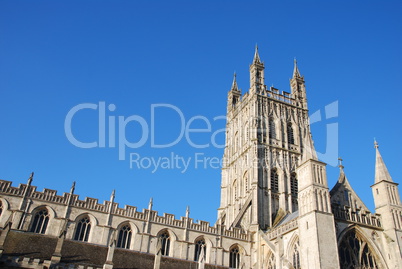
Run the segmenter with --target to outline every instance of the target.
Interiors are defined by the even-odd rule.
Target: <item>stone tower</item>
[[[402,259],[401,252],[402,254],[402,207],[398,188],[398,184],[393,181],[384,162],[380,153],[378,143],[375,142],[376,155],[375,176],[375,183],[371,186],[373,193],[375,205],[375,212],[381,215],[382,225],[386,234],[386,239],[387,241],[385,245],[389,247],[388,252],[390,262],[394,263],[392,268],[400,268],[400,262]]]
[[[331,205],[329,192],[326,173],[326,164],[318,161],[310,134],[309,133],[304,136],[304,150],[301,164],[297,169],[297,173],[299,177],[299,191],[298,195],[299,205],[299,232],[301,256],[300,268],[318,268],[335,269],[339,268],[339,261],[336,235],[334,217],[331,211]]]
[[[229,227],[242,227],[246,230],[266,229],[273,226],[277,222],[288,212],[295,212],[298,208],[296,167],[300,164],[300,160],[303,149],[302,144],[302,136],[310,133],[305,85],[304,78],[300,74],[296,61],[294,65],[293,76],[290,81],[291,92],[281,92],[273,87],[268,88],[265,84],[265,67],[260,58],[257,46],[250,69],[250,87],[248,92],[243,95],[238,87],[235,75],[231,89],[228,94],[227,111],[226,146],[224,152],[224,163],[222,171],[221,194],[221,201],[218,213],[218,222]]]

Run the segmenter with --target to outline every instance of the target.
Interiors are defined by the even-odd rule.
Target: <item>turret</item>
[[[236,79],[236,73],[234,73],[234,76],[231,89],[228,94],[228,98],[227,109],[228,112],[233,108],[240,102],[241,96],[241,91],[238,87]]]
[[[298,68],[296,58],[294,61],[294,66],[293,75],[290,81],[291,92],[293,97],[296,101],[296,105],[306,109],[308,108],[307,105],[306,91],[304,77],[303,75],[302,77]]]
[[[375,141],[374,145],[376,150],[376,154],[375,175],[374,184],[371,186],[373,193],[375,205],[375,212],[381,215],[382,226],[389,239],[390,239],[387,245],[390,256],[390,261],[394,263],[392,268],[397,268],[396,266],[402,258],[402,207],[398,188],[398,184],[393,181],[391,177],[380,153],[378,143]]]
[[[264,64],[261,62],[258,51],[258,46],[256,46],[255,51],[255,52],[252,64],[250,66],[250,93],[260,92],[261,90],[265,89],[264,74]]]

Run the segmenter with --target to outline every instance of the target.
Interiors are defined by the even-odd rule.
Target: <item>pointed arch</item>
[[[197,238],[194,243],[195,244],[194,253],[194,261],[198,262],[199,258],[202,253],[202,251],[205,258],[207,254],[207,244],[205,238],[202,236],[201,236]]]
[[[117,240],[116,247],[121,248],[130,249],[131,247],[132,240],[133,234],[133,230],[131,224],[128,222],[122,222],[124,223],[120,224],[117,230]]]
[[[230,246],[229,253],[229,268],[231,269],[235,269],[240,268],[240,261],[241,263],[240,254],[240,249],[238,245],[236,244],[231,247]]]
[[[293,197],[297,197],[298,193],[298,181],[297,176],[295,172],[293,172],[292,174],[291,172],[290,181],[290,188],[291,194]]]
[[[289,241],[288,248],[287,247],[288,259],[289,261],[292,265],[294,269],[300,269],[301,264],[300,251],[299,237],[297,233],[294,233]]]
[[[292,128],[292,124],[293,123],[289,122],[287,124],[287,133],[288,143],[291,144],[295,144],[294,131],[293,126]]]
[[[91,232],[93,229],[93,227],[97,225],[97,219],[91,214],[87,213],[83,213],[76,217],[75,221],[76,225],[73,239],[78,241],[89,242],[91,241]]]
[[[32,220],[29,231],[35,233],[41,234],[45,234],[46,232],[50,217],[50,215],[49,211],[46,206],[42,206],[35,208],[32,212],[33,219]]]
[[[267,255],[265,260],[264,267],[264,268],[271,269],[276,269],[276,258],[274,253],[270,251]]]
[[[278,169],[276,168],[272,168],[270,174],[270,185],[271,191],[276,192],[280,191],[279,190],[279,178]]]
[[[367,269],[382,268],[387,268],[383,265],[387,263],[385,263],[380,251],[379,250],[369,237],[365,235],[363,231],[359,229],[360,228],[355,226],[344,230],[340,235],[338,241],[338,247],[340,264],[340,268],[342,269],[363,268]]]
[[[170,229],[167,228],[160,230],[157,235],[158,240],[161,240],[161,254],[164,256],[168,256],[173,257],[174,244],[177,239],[177,238],[176,234]]]
[[[276,139],[276,129],[275,122],[272,116],[271,118],[270,116],[268,124],[269,134],[269,138],[272,139]]]
[[[170,248],[170,233],[165,228],[158,236],[159,240],[161,240],[161,254],[164,256],[169,256]]]
[[[244,189],[245,194],[247,194],[249,190],[249,184],[248,171],[246,170],[243,175]]]

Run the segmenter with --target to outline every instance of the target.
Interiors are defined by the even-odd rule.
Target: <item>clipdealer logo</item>
[[[132,115],[127,117],[111,115],[106,116],[107,112],[114,112],[116,108],[115,104],[110,104],[106,107],[106,102],[99,102],[98,104],[88,103],[79,104],[70,109],[66,116],[64,124],[64,128],[66,136],[70,143],[77,147],[85,149],[94,148],[98,147],[103,148],[107,147],[111,148],[115,148],[117,144],[119,160],[126,160],[126,148],[135,149],[142,147],[150,140],[150,144],[151,148],[167,148],[172,147],[178,143],[184,138],[191,147],[199,149],[206,148],[212,146],[216,148],[224,148],[225,144],[219,144],[216,138],[219,133],[224,133],[226,128],[223,128],[213,131],[212,126],[213,123],[220,120],[226,120],[226,116],[216,116],[211,120],[204,116],[199,115],[191,117],[187,121],[182,111],[176,106],[169,104],[152,104],[150,108],[150,124],[142,117],[138,115]],[[179,116],[180,122],[180,131],[178,136],[172,142],[161,144],[156,143],[155,121],[158,115],[158,110],[163,108],[168,109],[174,112]],[[98,110],[98,141],[84,142],[77,139],[74,135],[72,128],[72,123],[75,118],[82,110]],[[127,126],[130,124],[139,124],[141,128],[140,133],[140,138],[136,141],[129,141],[127,138]],[[190,136],[196,133],[210,133],[211,135],[209,143],[201,144],[196,144]],[[192,124],[196,121],[201,121],[205,123],[206,127],[202,129],[198,128],[192,128]],[[106,135],[108,135],[108,143],[106,143]],[[118,134],[116,135],[116,129]]]
[[[165,156],[144,156],[136,152],[127,153],[128,149],[137,149],[144,146],[148,143],[151,148],[155,149],[172,148],[184,139],[192,148],[201,149],[209,147],[224,148],[224,143],[219,144],[217,136],[226,132],[225,128],[214,130],[213,125],[222,125],[222,120],[226,121],[226,116],[216,116],[211,119],[204,116],[198,115],[187,119],[178,107],[171,104],[151,104],[149,124],[144,117],[137,115],[124,116],[111,114],[116,110],[116,105],[112,104],[107,105],[103,100],[97,103],[85,103],[79,104],[70,109],[65,117],[64,126],[65,134],[69,142],[76,147],[84,149],[97,148],[118,148],[118,159],[124,161],[129,156],[129,169],[147,169],[154,173],[160,169],[177,169],[183,173],[187,171],[190,166],[196,169],[201,168],[205,169],[210,168],[219,169],[224,166],[225,158],[210,157],[201,152],[197,152],[192,156],[181,156],[172,151]],[[333,119],[338,117],[338,100],[325,106],[324,112],[318,110],[310,115],[310,125],[318,123],[325,126],[326,135],[325,144],[325,152],[316,151],[319,159],[331,166],[337,166],[338,152],[338,123]],[[98,130],[93,133],[98,136],[96,141],[80,141],[74,134],[72,127],[75,117],[79,118],[81,113],[86,110],[97,111],[97,118],[93,118],[98,122]],[[157,137],[165,136],[164,132],[156,133],[156,119],[166,113],[166,108],[178,116],[180,125],[179,134],[170,141],[163,143],[157,143]],[[193,142],[197,133],[210,135],[207,142],[202,144]],[[132,135],[133,129],[128,129],[129,125],[141,128],[134,133],[140,136],[134,141],[128,140],[128,135]],[[195,121],[204,123],[205,128],[193,128]],[[261,165],[265,160],[253,160],[253,164]]]

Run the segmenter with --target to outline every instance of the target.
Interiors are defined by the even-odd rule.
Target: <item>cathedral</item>
[[[119,207],[112,194],[109,201],[100,202],[93,198],[80,199],[74,191],[74,183],[69,192],[58,196],[57,191],[48,189],[39,192],[33,184],[34,174],[30,176],[27,183],[14,188],[11,181],[0,180],[0,268],[61,268],[90,269],[135,268],[139,269],[214,268],[303,269],[402,268],[402,207],[397,183],[393,180],[380,153],[378,143],[374,144],[373,156],[376,160],[372,189],[376,212],[371,212],[354,191],[340,163],[339,177],[334,187],[329,189],[326,172],[326,164],[318,160],[310,130],[305,82],[295,61],[289,92],[264,85],[264,65],[256,49],[250,68],[250,88],[244,95],[238,87],[235,75],[227,100],[226,145],[224,151],[221,184],[221,196],[216,223],[212,225],[204,221],[194,221],[187,209],[185,216],[179,218],[167,213],[160,214],[153,210],[152,199],[146,209],[139,210],[134,206]]]

